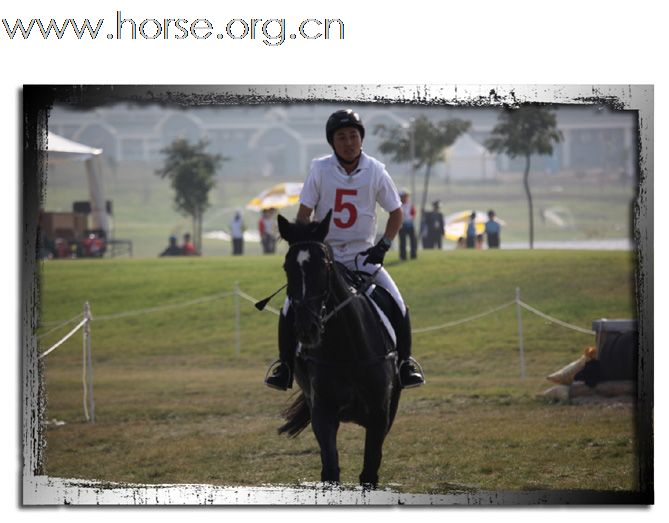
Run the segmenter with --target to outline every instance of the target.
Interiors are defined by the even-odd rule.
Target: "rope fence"
[[[595,330],[587,329],[572,325],[550,316],[523,302],[519,300],[518,305],[531,312],[541,317],[546,320],[566,328],[568,328],[585,334],[596,335]]]
[[[107,315],[97,316],[94,321],[104,321],[117,319],[145,314],[177,309],[214,301],[222,298],[232,296],[235,292],[233,291],[208,296],[188,301],[159,306]]]
[[[44,358],[62,345],[81,329],[83,328],[83,355],[82,374],[83,396],[83,405],[85,420],[91,422],[95,422],[95,407],[93,391],[93,380],[92,349],[90,325],[92,318],[89,302],[84,303],[84,312],[74,318],[61,323],[56,327],[38,337],[38,339],[42,338],[60,328],[83,316],[83,318],[73,329],[57,342],[38,356],[40,360]]]
[[[209,302],[230,296],[234,297],[235,319],[235,351],[238,356],[241,351],[241,305],[240,298],[255,304],[259,300],[241,290],[236,282],[233,291],[215,294],[187,301],[142,309],[92,317],[89,302],[84,303],[84,312],[63,322],[50,322],[42,325],[56,325],[36,338],[40,340],[65,326],[82,318],[77,325],[58,341],[37,357],[41,360],[61,346],[81,329],[83,329],[83,356],[82,375],[84,414],[87,421],[95,422],[95,405],[93,395],[93,376],[91,322],[105,321],[176,309]],[[443,324],[420,328],[412,329],[413,335],[450,328],[483,318],[516,304],[518,329],[520,372],[521,379],[525,377],[524,344],[522,329],[522,309],[560,326],[588,335],[596,335],[595,331],[570,324],[549,315],[527,304],[520,299],[520,289],[517,287],[515,299],[481,313]],[[278,310],[268,305],[263,310],[276,315],[280,314]]]
[[[80,323],[60,340],[50,348],[42,353],[39,357],[40,360],[52,352],[60,346],[77,332],[83,325],[89,321],[86,317]]]
[[[43,338],[69,324],[83,317],[83,313],[81,313],[76,316],[68,320],[59,323],[55,322],[43,323],[44,326],[57,324],[53,328],[37,337],[38,340]]]
[[[416,329],[412,329],[412,334],[428,332],[449,328],[479,319],[504,309],[516,303],[514,300],[495,308],[485,312],[459,320],[447,323],[440,325]]]

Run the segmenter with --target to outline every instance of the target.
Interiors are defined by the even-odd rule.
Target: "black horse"
[[[320,446],[322,463],[321,482],[339,482],[340,476],[336,438],[340,422],[355,422],[366,429],[363,469],[359,477],[360,483],[368,487],[377,487],[384,440],[392,425],[398,406],[401,389],[397,378],[396,359],[393,343],[365,295],[349,285],[343,276],[346,268],[334,262],[331,249],[324,241],[329,227],[331,211],[321,223],[293,224],[278,215],[279,233],[289,244],[284,266],[287,277],[287,289],[295,331],[300,347],[295,359],[295,379],[302,390],[297,399],[283,414],[287,421],[278,431],[294,437],[310,424]]]

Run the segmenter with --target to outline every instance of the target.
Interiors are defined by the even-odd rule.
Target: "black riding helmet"
[[[326,124],[326,135],[328,143],[333,147],[333,134],[339,129],[347,127],[354,127],[358,129],[360,133],[361,139],[364,139],[365,129],[361,119],[357,113],[349,109],[347,110],[339,110],[333,113],[329,118]]]

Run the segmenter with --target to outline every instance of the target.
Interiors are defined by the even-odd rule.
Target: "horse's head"
[[[284,268],[287,278],[287,292],[294,313],[296,334],[299,342],[306,347],[320,345],[326,304],[331,288],[330,274],[333,269],[333,259],[330,251],[324,240],[328,232],[331,215],[331,210],[322,222],[312,222],[307,224],[291,223],[282,216],[278,215],[278,226],[281,237],[289,243],[289,248],[285,258]]]

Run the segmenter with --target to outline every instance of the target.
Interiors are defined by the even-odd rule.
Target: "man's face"
[[[337,130],[333,135],[333,147],[338,156],[346,161],[352,161],[361,154],[362,146],[362,140],[358,129],[354,127],[346,127]]]

